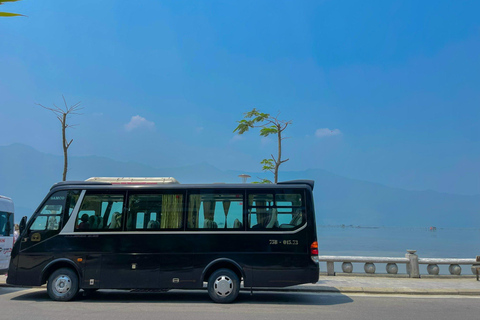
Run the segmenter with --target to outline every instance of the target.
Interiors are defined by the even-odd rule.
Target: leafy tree
[[[263,178],[259,178],[259,177],[257,178],[261,180],[259,181],[255,181],[251,183],[255,184],[271,184],[272,182],[271,180]]]
[[[21,14],[12,13],[6,12],[0,12],[0,17],[9,17],[20,16],[24,16]],[[19,0],[0,0],[0,5],[2,5],[7,2],[12,2],[21,1]]]
[[[278,119],[279,114],[274,117],[269,114],[260,112],[260,111],[254,108],[253,110],[244,114],[244,119],[237,121],[238,125],[233,132],[238,132],[238,134],[242,134],[253,128],[260,128],[260,136],[267,137],[272,134],[277,136],[278,148],[278,153],[276,158],[272,153],[270,159],[263,159],[261,162],[263,171],[271,171],[274,175],[274,183],[278,183],[278,176],[279,168],[281,164],[288,161],[289,159],[282,160],[282,140],[287,139],[282,136],[283,131],[293,122],[290,120],[282,120]],[[263,180],[257,183],[272,183],[266,179],[261,179]]]
[[[63,181],[67,180],[66,179],[68,167],[68,149],[73,141],[73,138],[67,143],[66,133],[66,129],[70,127],[74,127],[77,125],[69,125],[67,122],[69,115],[78,115],[79,110],[84,109],[79,106],[81,102],[79,102],[71,106],[68,106],[66,100],[62,94],[62,96],[64,103],[64,109],[58,107],[54,104],[54,108],[46,107],[40,104],[37,105],[54,113],[61,124],[62,128],[62,143],[64,158]]]

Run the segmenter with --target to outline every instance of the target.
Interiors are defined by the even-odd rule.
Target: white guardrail
[[[354,256],[319,256],[319,261],[327,263],[327,275],[331,276],[335,276],[334,265],[335,262],[342,263],[342,271],[345,273],[353,273],[353,263],[365,263],[364,268],[365,272],[369,274],[374,274],[376,270],[375,263],[386,263],[386,270],[387,274],[398,274],[398,268],[397,264],[406,264],[407,275],[411,278],[420,278],[420,271],[419,264],[427,264],[427,271],[429,275],[439,275],[440,269],[438,265],[449,265],[449,271],[451,275],[461,275],[462,269],[460,265],[471,265],[472,274],[479,276],[480,264],[480,255],[475,259],[433,258],[419,258],[415,250],[407,250],[405,258],[397,257],[376,257]]]

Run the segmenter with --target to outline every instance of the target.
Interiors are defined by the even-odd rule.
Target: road
[[[133,319],[137,320],[150,319],[209,319],[227,319],[231,320],[250,319],[285,319],[292,320],[333,319],[337,320],[348,319],[363,320],[382,319],[420,319],[424,320],[435,319],[478,319],[480,314],[480,297],[440,296],[431,297],[419,296],[363,295],[324,294],[255,292],[252,297],[247,291],[241,293],[236,303],[227,305],[213,304],[205,291],[173,291],[161,293],[134,293],[123,291],[102,291],[87,297],[80,296],[75,302],[55,302],[50,300],[45,289],[21,289],[0,287],[0,320],[26,319],[43,320],[91,319],[112,320]]]

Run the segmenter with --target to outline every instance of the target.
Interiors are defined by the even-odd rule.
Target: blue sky
[[[78,126],[67,134],[75,140],[70,150],[71,155],[100,155],[123,161],[134,161],[158,167],[171,167],[207,162],[221,169],[259,171],[259,161],[275,151],[275,139],[262,139],[256,131],[237,138],[232,132],[243,113],[255,107],[294,122],[286,131],[290,139],[284,141],[284,155],[291,160],[282,166],[283,170],[323,169],[345,176],[413,190],[429,189],[462,194],[480,194],[480,89],[480,1],[196,1],[23,1],[2,6],[2,10],[26,14],[27,18],[0,18],[0,146],[18,142],[30,145],[41,151],[61,155],[59,124],[55,117],[34,104],[61,104],[62,93],[69,103],[82,102],[83,114],[71,119]]]

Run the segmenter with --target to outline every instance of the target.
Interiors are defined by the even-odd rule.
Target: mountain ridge
[[[408,190],[341,176],[322,169],[309,169],[302,171],[292,171],[280,172],[280,180],[311,179],[316,181],[314,192],[317,217],[317,224],[340,225],[408,226],[467,227],[480,226],[480,195],[456,195],[429,190],[421,191]],[[63,157],[41,152],[30,146],[17,143],[7,146],[0,147],[0,194],[12,197],[18,209],[16,220],[22,215],[29,215],[37,206],[53,184],[61,180],[61,173],[63,166]],[[249,174],[253,177],[264,176],[264,173],[229,170],[221,170],[205,162],[188,166],[168,168],[157,168],[137,162],[125,162],[94,155],[69,157],[70,168],[68,176],[69,180],[84,180],[93,176],[141,176],[145,177],[162,176],[173,176],[182,183],[212,183],[216,182],[239,183],[238,175],[242,173]]]

